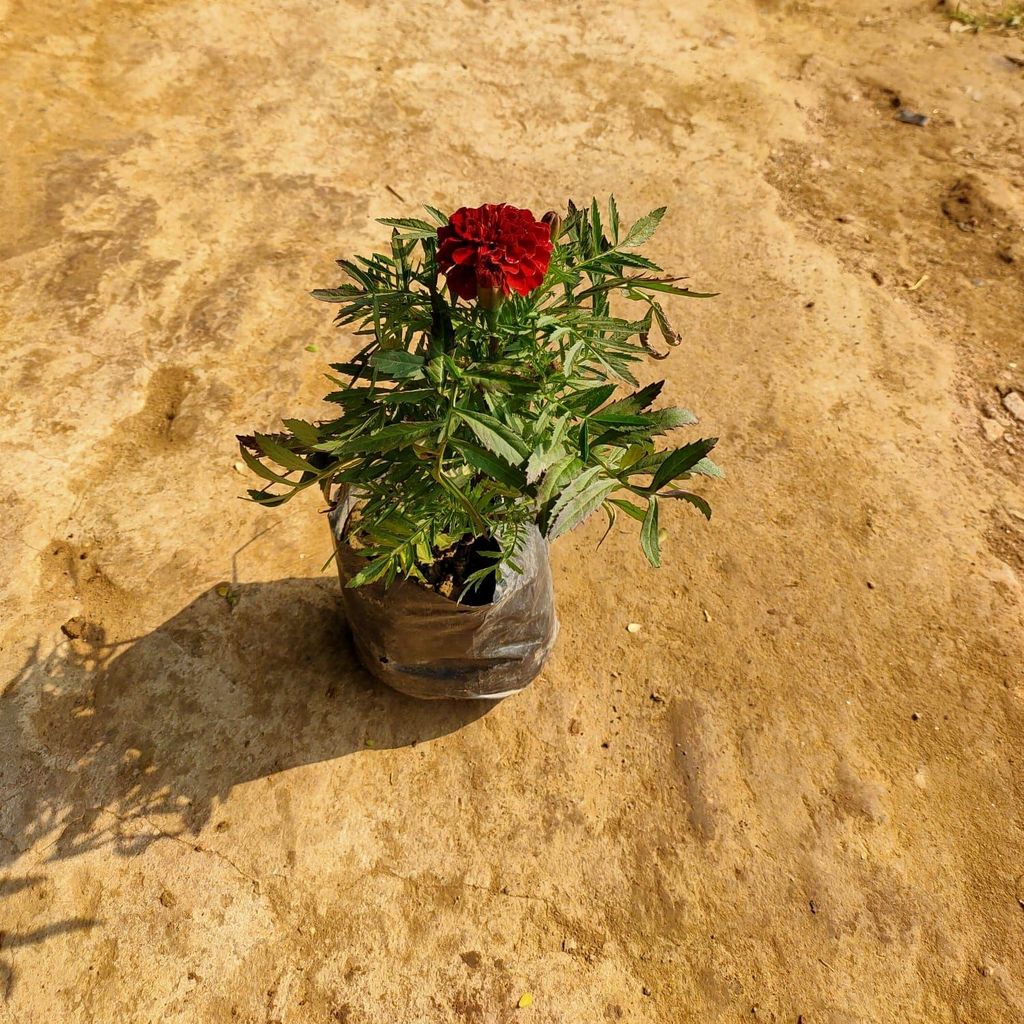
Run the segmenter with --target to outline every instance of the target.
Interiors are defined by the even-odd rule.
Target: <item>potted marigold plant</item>
[[[680,344],[661,304],[665,296],[710,297],[687,289],[636,250],[650,238],[665,211],[657,209],[625,229],[611,198],[603,215],[597,203],[542,217],[505,204],[459,209],[450,216],[426,207],[436,224],[405,217],[380,221],[392,228],[389,252],[337,261],[350,281],[312,294],[340,307],[335,322],[367,340],[349,360],[332,364],[334,390],[325,397],[337,414],[320,421],[285,420],[286,432],[239,437],[242,456],[265,485],[248,493],[258,503],[275,506],[316,484],[328,500],[339,575],[357,652],[371,674],[418,697],[500,697],[521,689],[537,674],[557,635],[547,544],[603,509],[611,529],[619,512],[638,522],[641,548],[652,566],[659,567],[659,506],[664,499],[682,500],[710,517],[708,502],[679,483],[696,475],[721,476],[709,456],[715,437],[659,448],[656,439],[697,422],[685,408],[655,408],[664,381],[640,387],[629,367],[646,356],[665,358],[649,341],[654,328],[669,347]],[[611,308],[615,295],[640,304],[635,320]]]

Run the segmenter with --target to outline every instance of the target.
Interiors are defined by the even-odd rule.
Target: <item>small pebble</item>
[[[60,627],[64,635],[72,639],[79,639],[83,634],[86,624],[84,619],[76,616],[70,619]]]
[[[240,461],[233,462],[233,469],[240,474],[245,473],[246,469],[244,463]]]
[[[61,626],[61,630],[65,636],[74,640],[81,639],[91,643],[103,639],[103,628],[97,624],[92,623],[80,616],[75,616]]]
[[[626,627],[627,631],[632,634],[638,634],[641,630],[641,624],[635,622],[631,622]]]
[[[926,115],[904,109],[899,109],[897,116],[898,120],[904,123],[919,126],[925,126],[929,120]]]
[[[999,422],[994,419],[988,418],[983,418],[981,422],[984,435],[987,441],[991,442],[995,442],[1001,439],[1004,433],[1004,428]]]
[[[1002,402],[1007,411],[1017,419],[1024,423],[1024,398],[1016,391],[1008,391],[1003,397]]]

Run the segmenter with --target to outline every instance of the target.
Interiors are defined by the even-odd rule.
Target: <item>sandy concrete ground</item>
[[[1022,97],[1024,42],[1014,31],[957,32],[928,0],[692,3],[102,2],[69,4],[0,3],[4,122],[0,310],[3,337],[0,760],[0,1020],[16,1022],[706,1022],[1012,1022],[1024,1020],[1024,856],[1022,850],[1024,426],[1004,408],[1003,392],[1024,386]],[[675,307],[687,345],[651,370],[718,435],[730,480],[714,487],[715,520],[671,509],[664,570],[648,570],[629,531],[593,550],[603,524],[592,523],[554,548],[562,637],[547,671],[527,693],[492,708],[420,705],[373,686],[353,663],[315,497],[272,512],[240,502],[232,434],[288,414],[318,414],[323,364],[353,349],[306,290],[336,281],[332,260],[383,238],[371,218],[501,199],[541,209],[612,190],[630,215],[670,205],[654,253],[722,297]],[[898,105],[930,116],[925,128],[896,121]]]

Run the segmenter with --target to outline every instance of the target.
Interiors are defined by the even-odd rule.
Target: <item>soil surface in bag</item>
[[[457,602],[413,581],[399,581],[386,588],[380,582],[352,589],[346,584],[366,564],[345,538],[352,503],[344,496],[329,515],[344,603],[357,652],[365,668],[378,679],[404,693],[424,699],[496,699],[521,690],[537,675],[553,646],[558,630],[547,544],[535,526],[529,529],[515,557],[522,573],[507,572],[495,587],[491,603],[475,605]]]

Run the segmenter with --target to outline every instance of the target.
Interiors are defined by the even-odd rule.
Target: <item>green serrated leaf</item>
[[[293,435],[298,440],[303,444],[310,446],[317,444],[320,440],[318,431],[314,426],[306,421],[299,419],[284,419],[283,424]]]
[[[618,244],[619,240],[619,220],[617,206],[613,195],[609,195],[608,202],[609,224],[609,231],[611,235],[611,240],[613,244]]]
[[[422,376],[424,361],[424,357],[401,349],[389,349],[376,351],[370,358],[370,363],[380,374],[395,379],[410,379]]]
[[[702,458],[687,471],[691,474],[701,475],[709,477],[721,479],[725,477],[725,471],[709,458]]]
[[[565,404],[570,406],[579,416],[587,416],[600,406],[615,392],[616,388],[614,384],[604,384],[599,386],[587,388],[579,391],[571,398],[566,400]]]
[[[579,449],[581,459],[585,462],[589,460],[590,454],[589,432],[588,421],[584,419],[581,424],[579,431]]]
[[[532,394],[536,389],[536,383],[513,374],[504,373],[473,368],[461,373],[463,379],[471,381],[478,381],[483,385],[484,390],[522,394]]]
[[[378,392],[376,396],[377,401],[386,405],[395,405],[417,403],[427,400],[432,400],[438,397],[436,390],[429,388],[402,389],[396,388],[390,391]]]
[[[714,298],[720,293],[708,293],[698,292],[683,288],[669,282],[643,278],[634,278],[631,282],[631,289],[638,291],[656,291],[682,297],[697,298]]]
[[[658,520],[658,503],[657,498],[651,496],[641,529],[640,538],[643,551],[651,565],[657,569],[661,564],[660,553],[660,544]]]
[[[276,507],[285,503],[292,495],[273,495],[263,491],[251,490],[250,488],[247,492],[251,500],[266,507]]]
[[[596,198],[592,198],[590,219],[591,221],[592,243],[594,253],[602,251],[601,241],[603,232],[600,211]]]
[[[526,483],[525,475],[520,469],[510,466],[502,459],[482,447],[460,438],[451,438],[449,443],[465,457],[467,462],[477,470],[517,491],[521,491]]]
[[[643,269],[657,272],[661,272],[662,268],[656,263],[651,260],[636,253],[628,253],[621,250],[621,243],[615,254],[615,258],[621,266],[637,269]]]
[[[648,408],[660,395],[665,384],[664,380],[652,383],[628,396],[611,403],[602,410],[599,415],[612,412],[626,414],[636,414]]]
[[[398,423],[387,425],[376,431],[348,440],[317,445],[317,449],[331,452],[344,457],[362,453],[384,453],[407,447],[433,433],[441,427],[440,422]]]
[[[548,447],[539,448],[532,453],[526,467],[526,483],[531,484],[536,483],[545,473],[551,467],[566,457],[566,451],[561,442],[557,440]]]
[[[454,409],[455,415],[465,423],[485,447],[502,458],[511,465],[517,466],[530,455],[530,450],[527,444],[504,424],[492,416],[474,410]]]
[[[613,498],[609,500],[616,506],[621,509],[634,519],[642,523],[645,518],[645,511],[626,499]]]
[[[267,435],[255,434],[255,440],[257,445],[266,456],[279,465],[287,469],[308,472],[312,469],[307,462],[297,454]]]
[[[675,450],[665,458],[653,476],[649,489],[656,491],[681,475],[691,470],[717,443],[717,438],[706,438],[694,442]]]
[[[356,406],[361,404],[365,405],[368,400],[368,389],[362,388],[350,388],[346,387],[342,390],[328,393],[324,398],[323,401],[348,407]]]
[[[424,238],[436,238],[436,228],[421,220],[413,218],[378,218],[377,222],[387,226],[405,229],[396,236],[399,241],[406,241]]]
[[[576,527],[600,507],[608,496],[621,486],[618,480],[596,475],[602,472],[599,466],[580,474],[562,493],[554,509],[547,535],[552,540]]]
[[[676,406],[657,410],[647,415],[653,433],[663,433],[680,427],[693,425],[698,422],[696,416],[690,411]]]
[[[273,483],[281,483],[290,486],[294,486],[294,482],[281,475],[274,472],[264,465],[242,444],[239,448],[242,459],[251,471],[261,478]]]
[[[355,588],[375,582],[383,578],[388,572],[392,565],[392,558],[388,555],[382,555],[374,559],[347,582],[346,588]]]
[[[549,467],[544,474],[537,495],[537,503],[539,508],[543,509],[559,492],[563,481],[571,477],[574,471],[578,470],[582,465],[575,454],[568,454]]]
[[[601,474],[601,466],[586,466],[575,456],[569,456],[574,464],[574,472],[570,474],[565,486],[561,491],[557,500],[551,510],[551,515],[556,516],[565,505],[569,501],[578,493],[587,487]]]
[[[619,428],[639,428],[648,427],[652,424],[650,417],[609,412],[599,412],[592,415],[591,419],[598,425]]]
[[[667,207],[662,207],[653,211],[636,222],[630,229],[626,236],[620,244],[620,247],[627,248],[637,247],[648,241],[655,231],[666,211]]]
[[[704,515],[706,519],[710,520],[712,515],[712,511],[709,504],[705,499],[695,493],[678,490],[672,490],[674,491],[662,492],[662,496],[685,501],[695,507]]]

